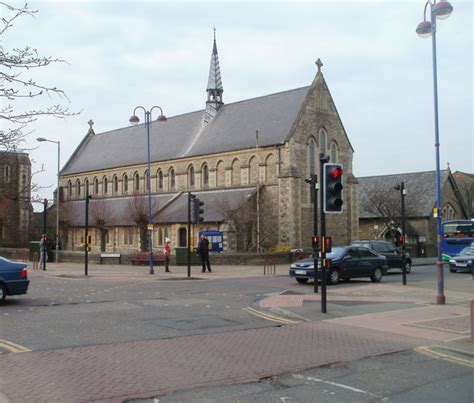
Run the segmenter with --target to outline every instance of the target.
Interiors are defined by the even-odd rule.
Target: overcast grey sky
[[[4,48],[33,46],[42,54],[62,58],[69,62],[37,70],[34,78],[46,85],[53,85],[65,90],[71,102],[68,107],[82,114],[64,120],[44,119],[34,125],[28,146],[39,148],[30,152],[37,168],[44,164],[45,171],[34,178],[38,184],[50,187],[41,191],[39,196],[51,198],[56,180],[56,145],[34,141],[40,136],[62,141],[61,166],[65,163],[87,132],[89,118],[95,122],[94,129],[98,133],[126,126],[134,107],[160,105],[168,117],[204,108],[214,25],[217,30],[217,40],[224,91],[224,102],[228,103],[309,85],[316,74],[315,59],[322,58],[324,75],[354,150],[354,174],[360,176],[435,170],[432,59],[431,39],[420,39],[415,32],[416,25],[423,20],[424,1],[334,1],[239,2],[84,1],[30,2],[29,7],[40,11],[34,18],[24,16],[4,38]],[[439,22],[437,36],[441,158],[441,167],[446,168],[448,161],[452,169],[473,173],[473,8],[472,1],[452,1],[454,12],[450,18]],[[43,98],[44,105],[58,100]]]

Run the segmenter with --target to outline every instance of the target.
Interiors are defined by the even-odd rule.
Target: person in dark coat
[[[198,252],[201,259],[202,267],[203,274],[206,270],[206,265],[207,267],[208,272],[212,272],[209,257],[209,242],[206,236],[202,235],[198,245]]]

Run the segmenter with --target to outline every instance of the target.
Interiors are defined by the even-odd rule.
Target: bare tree
[[[140,251],[147,251],[147,235],[148,213],[148,198],[144,194],[138,193],[134,193],[132,198],[129,199],[127,209],[127,213],[130,219],[138,226],[140,234]],[[156,201],[152,199],[151,211],[152,221],[157,217],[158,211],[158,207]]]
[[[91,216],[91,224],[97,228],[99,232],[100,238],[100,251],[103,252],[105,251],[106,239],[107,234],[109,230],[108,228],[113,218],[113,214],[112,209],[108,200],[93,200],[91,204],[90,210]]]
[[[29,133],[25,131],[27,125],[35,121],[42,116],[52,116],[58,118],[76,115],[57,103],[43,109],[18,110],[14,109],[14,101],[28,98],[37,98],[46,96],[50,98],[54,95],[62,99],[69,101],[64,91],[53,86],[43,85],[24,75],[31,69],[46,67],[51,64],[64,61],[56,58],[40,56],[36,49],[29,46],[19,49],[7,50],[0,44],[0,64],[2,68],[0,72],[0,97],[2,101],[0,108],[0,119],[5,120],[0,131],[0,150],[7,150],[16,149],[24,140]],[[34,17],[38,10],[30,10],[26,4],[18,9],[0,1],[0,9],[2,9],[2,17],[0,21],[0,38],[5,37],[9,30],[13,27],[16,20],[25,16]],[[7,42],[2,39],[2,43]]]

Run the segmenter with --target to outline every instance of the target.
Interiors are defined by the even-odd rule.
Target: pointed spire
[[[206,109],[203,120],[204,125],[207,125],[212,118],[216,115],[218,110],[223,104],[223,100],[222,96],[223,92],[223,88],[218,55],[216,40],[216,30],[214,26],[214,37],[213,48],[211,58],[209,75],[207,87],[207,94]]]

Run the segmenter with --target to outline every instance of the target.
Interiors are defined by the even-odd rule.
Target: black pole
[[[187,202],[188,208],[187,230],[187,277],[190,278],[191,276],[191,194],[192,193],[188,192],[188,204]]]
[[[403,240],[402,244],[403,262],[402,274],[403,280],[403,285],[407,285],[406,270],[406,250],[405,246],[406,240],[405,215],[405,183],[401,182],[400,188],[401,194],[401,216],[402,234]]]
[[[44,206],[43,213],[43,234],[47,234],[47,212],[48,200],[45,198],[43,201],[43,208]],[[43,240],[44,245],[45,243],[43,250],[41,250],[41,244],[40,247],[40,254],[42,254],[42,271],[46,271],[47,250],[47,244],[48,240]]]
[[[317,200],[318,192],[318,183],[316,174],[311,174],[311,183],[313,203],[313,216],[314,214],[313,221],[314,225],[313,230],[313,235],[316,236],[318,235],[318,225],[317,221],[318,209],[318,204]],[[318,293],[318,278],[317,274],[318,262],[318,250],[313,250],[314,254],[313,258],[314,278],[314,293]]]
[[[85,213],[85,276],[89,275],[88,274],[88,252],[89,244],[88,239],[89,219],[89,201],[91,197],[88,193],[88,189],[86,189]]]
[[[329,157],[320,154],[320,183],[321,189],[320,193],[321,201],[320,199],[321,223],[321,313],[327,313],[327,305],[326,284],[327,286],[326,272],[327,268],[325,267],[326,259],[325,247],[324,243],[324,239],[326,235],[326,222],[324,210],[325,183],[325,181],[323,174],[323,167],[325,163],[329,161]]]

